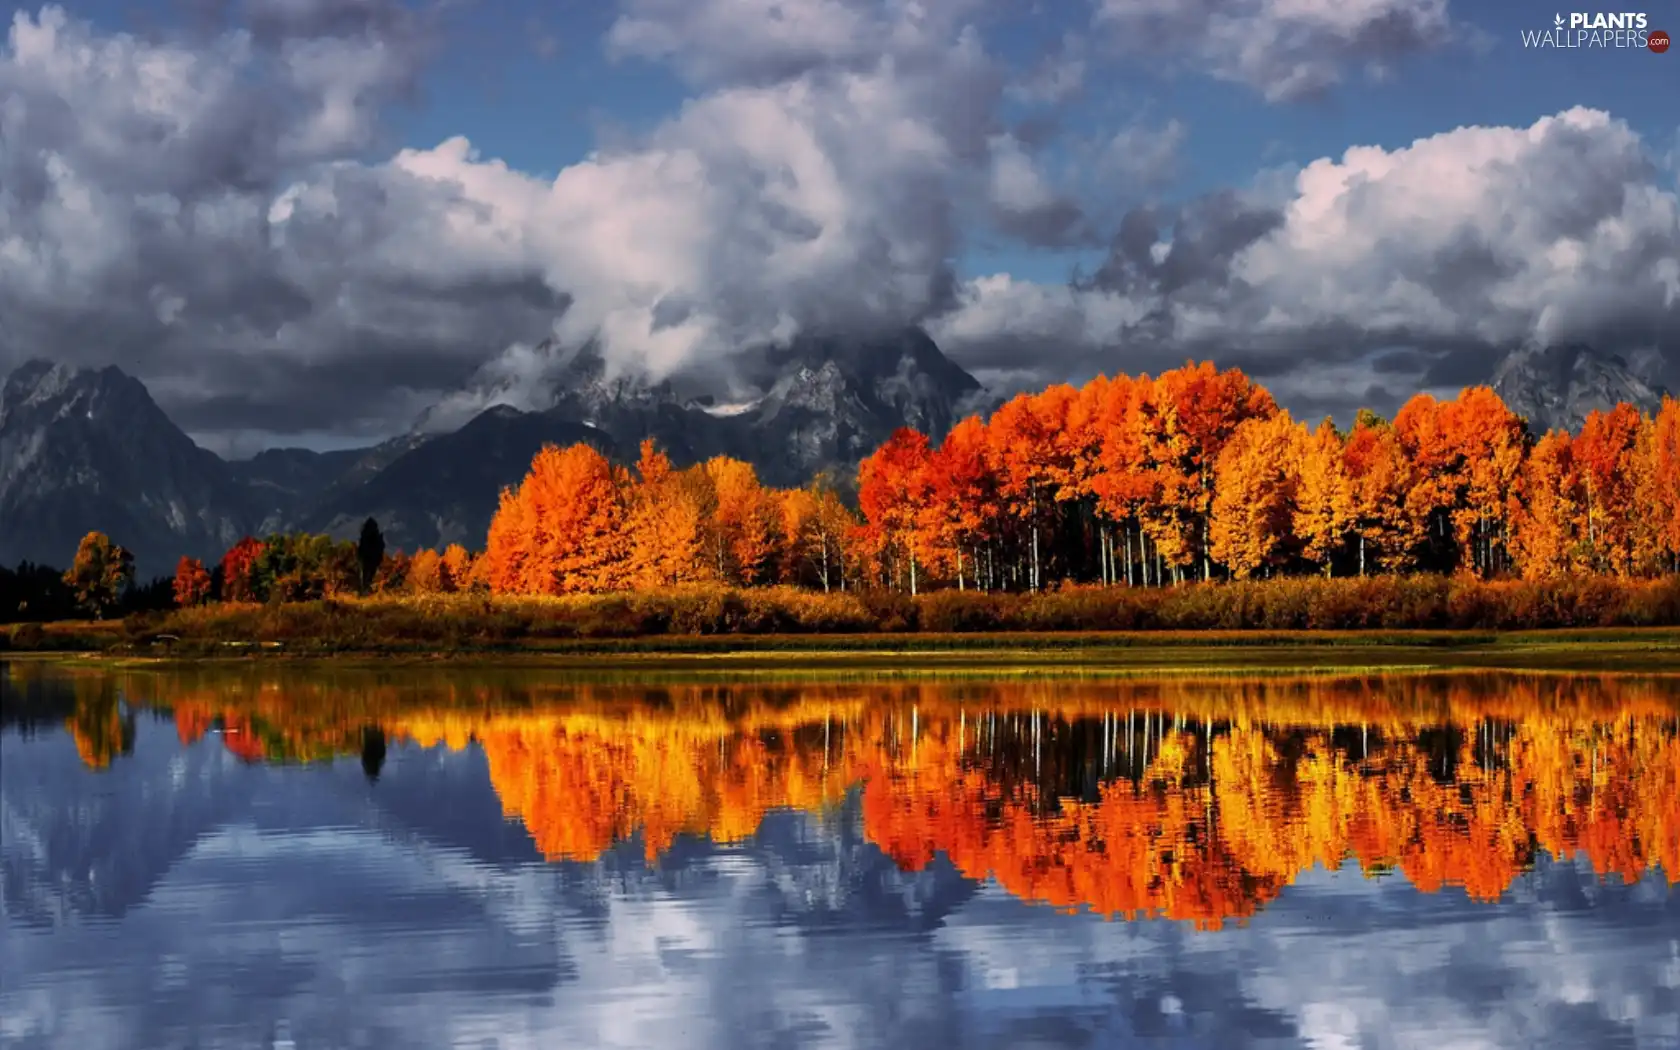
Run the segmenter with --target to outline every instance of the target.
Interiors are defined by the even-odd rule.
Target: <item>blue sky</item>
[[[28,192],[0,195],[0,280],[10,324],[0,328],[0,369],[35,354],[125,365],[196,435],[213,443],[334,434],[346,442],[392,433],[489,360],[512,367],[538,338],[601,338],[617,367],[666,374],[699,368],[722,374],[738,349],[808,328],[922,324],[954,359],[998,390],[1206,357],[1251,369],[1301,414],[1392,406],[1409,393],[1483,379],[1512,345],[1581,340],[1671,376],[1680,352],[1680,56],[1636,48],[1525,50],[1519,37],[1561,13],[1520,4],[1429,0],[1071,0],[1027,6],[982,0],[630,0],[556,3],[380,0],[193,0],[148,10],[104,1],[17,9],[0,61],[0,85],[21,102],[0,148],[0,178]],[[1648,8],[1648,27],[1680,26],[1680,7]]]

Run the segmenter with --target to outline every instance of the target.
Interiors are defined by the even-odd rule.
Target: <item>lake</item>
[[[399,667],[384,670],[253,663],[198,670],[78,670],[15,662],[0,672],[0,1045],[10,1048],[675,1047],[1676,1048],[1680,1033],[1680,678],[1489,673],[1335,677],[819,679],[635,678]]]

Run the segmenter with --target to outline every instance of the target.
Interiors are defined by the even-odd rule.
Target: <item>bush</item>
[[[1231,630],[1509,629],[1680,625],[1680,576],[1649,581],[1593,577],[1530,581],[1418,575],[1328,579],[1315,577],[1222,583],[1199,583],[1167,588],[1067,586],[1035,594],[940,591],[915,597],[884,591],[820,593],[785,587],[740,590],[711,584],[636,594],[546,596],[492,596],[470,593],[387,596],[262,604],[215,604],[171,611],[134,614],[117,623],[18,626],[0,640],[11,649],[102,649],[114,644],[141,644],[163,633],[181,638],[177,651],[226,651],[227,646],[279,642],[286,651],[425,651],[505,648],[536,640],[624,639],[664,635],[700,635],[907,632]]]
[[[1006,601],[1000,596],[976,592],[954,591],[939,591],[916,599],[917,620],[922,630],[945,633],[999,630],[1007,624]]]
[[[857,597],[876,631],[888,633],[912,632],[918,630],[918,609],[914,600],[908,596],[895,592],[880,590],[857,591]]]

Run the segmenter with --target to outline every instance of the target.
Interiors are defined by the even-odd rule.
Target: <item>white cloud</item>
[[[1522,127],[1462,127],[1393,150],[1364,146],[1304,166],[1280,203],[1270,190],[1247,196],[1218,195],[1162,215],[1140,212],[1127,217],[1104,266],[1080,290],[1042,289],[1000,275],[971,282],[937,330],[950,349],[988,363],[1006,353],[1009,336],[1081,339],[1087,358],[1106,368],[1124,368],[1140,355],[1150,365],[1190,352],[1234,352],[1280,362],[1354,360],[1383,345],[1455,346],[1482,355],[1524,339],[1589,341],[1601,349],[1676,355],[1680,345],[1680,197],[1663,182],[1644,142],[1624,123],[1601,111],[1576,108]]]
[[[1384,76],[1391,64],[1411,54],[1446,44],[1457,29],[1449,17],[1447,0],[1167,0],[1097,0],[1096,28],[1124,53],[1140,56],[1164,56],[1220,78],[1248,85],[1276,102],[1320,94],[1341,80],[1349,67]]]
[[[1134,208],[1173,177],[1187,132],[1181,121],[1143,116],[1047,150],[1040,131],[1002,119],[1009,107],[1058,104],[1073,93],[1086,44],[1067,38],[1043,66],[1017,79],[982,41],[987,8],[967,0],[626,0],[606,42],[617,57],[667,62],[694,84],[696,95],[651,131],[540,178],[478,153],[465,136],[375,160],[386,106],[413,86],[432,42],[428,23],[388,0],[261,0],[246,8],[247,24],[192,41],[103,33],[53,7],[14,16],[0,65],[0,365],[34,354],[120,364],[175,392],[167,407],[194,431],[390,433],[410,410],[504,347],[601,335],[614,365],[668,373],[809,327],[895,326],[923,321],[973,368],[1042,381],[1097,367],[1155,366],[1207,351],[1352,360],[1379,343],[1495,344],[1528,336],[1584,338],[1611,349],[1671,355],[1680,280],[1675,190],[1634,131],[1601,111],[1573,110],[1525,127],[1462,127],[1395,150],[1363,146],[1299,169],[1283,189],[1261,184],[1173,209]],[[1105,0],[1097,22],[1194,58],[1197,47],[1218,49],[1216,72],[1289,98],[1364,64],[1430,45],[1448,28],[1445,3],[1363,0],[1350,6],[1291,0],[1173,6],[1153,0]],[[1041,287],[1004,273],[958,288],[952,270],[970,238],[995,235],[1004,246],[1087,244],[1118,226],[1112,252],[1087,287]]]

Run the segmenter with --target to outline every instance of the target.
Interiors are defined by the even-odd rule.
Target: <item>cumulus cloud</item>
[[[217,430],[229,414],[245,428],[361,430],[388,426],[385,409],[405,383],[435,384],[460,375],[486,335],[504,341],[541,330],[555,313],[555,297],[536,270],[504,257],[488,268],[456,246],[423,241],[426,225],[460,205],[441,185],[393,166],[368,167],[355,159],[380,144],[382,111],[409,90],[426,54],[430,33],[422,15],[365,0],[267,0],[251,5],[248,25],[202,38],[104,35],[55,7],[14,15],[0,57],[0,345],[0,364],[33,355],[125,366],[159,385],[179,384],[169,405],[189,428]]]
[[[1150,205],[1177,173],[1188,125],[1143,112],[1073,134],[1054,119],[1077,93],[1097,44],[1065,36],[1039,64],[1015,71],[984,43],[992,9],[974,0],[624,0],[603,44],[618,62],[662,62],[687,81],[693,96],[663,122],[541,177],[480,153],[466,136],[397,151],[387,142],[390,111],[413,93],[440,38],[441,8],[413,9],[394,0],[245,0],[226,4],[207,32],[176,37],[104,33],[54,7],[15,15],[0,52],[0,369],[31,355],[124,366],[142,377],[190,431],[228,443],[259,433],[385,437],[503,350],[488,372],[525,375],[548,359],[527,349],[554,335],[570,346],[598,337],[613,367],[665,375],[714,365],[744,347],[811,329],[891,328],[920,322],[985,379],[1024,384],[1102,370],[1173,365],[1194,352],[1265,368],[1310,354],[1359,372],[1373,351],[1400,346],[1485,350],[1522,337],[1577,338],[1637,355],[1674,356],[1677,196],[1639,136],[1606,113],[1576,109],[1525,127],[1462,128],[1392,150],[1366,146],[1307,165],[1282,186],[1261,183],[1170,206]],[[1443,0],[1254,1],[1166,6],[1150,0],[1103,0],[1098,26],[1185,56],[1216,48],[1215,73],[1290,99],[1437,41],[1450,28]],[[977,239],[1007,249],[1109,245],[1106,258],[1073,286],[1042,286],[1004,273],[960,284],[955,263]]]
[[[1455,30],[1445,0],[1098,0],[1095,25],[1123,53],[1167,57],[1223,79],[1253,87],[1275,102],[1319,95],[1340,81],[1350,67],[1383,77],[1400,58],[1447,43]]]
[[[413,83],[427,34],[372,0],[261,0],[242,10],[244,22],[195,43],[102,35],[56,8],[16,16],[0,64],[0,82],[10,90],[0,155],[0,298],[11,323],[0,331],[0,360],[36,353],[119,361],[149,379],[194,374],[202,389],[171,404],[189,427],[218,430],[228,415],[271,430],[290,402],[300,431],[336,415],[345,429],[379,428],[415,389],[448,387],[497,348],[557,334],[570,343],[599,336],[613,365],[661,374],[805,327],[904,326],[948,305],[962,213],[991,211],[999,226],[1053,240],[1077,219],[1078,209],[1046,183],[1031,152],[996,117],[1005,78],[956,3],[889,5],[821,0],[773,5],[736,0],[630,3],[608,39],[616,54],[658,58],[704,82],[704,92],[639,139],[599,151],[543,180],[479,154],[464,136],[371,162],[381,111]]]
[[[1605,112],[1576,108],[1522,127],[1462,127],[1393,150],[1360,146],[1302,167],[1282,194],[1273,186],[1208,195],[1176,208],[1135,209],[1122,220],[1105,260],[1089,277],[1066,289],[1048,289],[998,276],[972,281],[960,290],[961,306],[938,323],[934,334],[965,360],[992,367],[1020,359],[1022,343],[1065,350],[1063,357],[1042,362],[1041,371],[1153,369],[1180,363],[1186,354],[1213,354],[1289,384],[1307,382],[1297,363],[1353,364],[1394,346],[1422,350],[1422,362],[1450,353],[1466,360],[1465,374],[1488,374],[1495,354],[1520,341],[1584,341],[1604,350],[1675,359],[1680,353],[1680,199],[1635,131]]]

